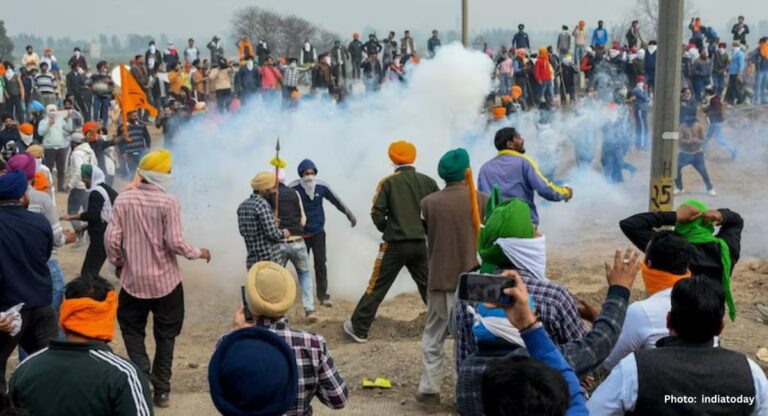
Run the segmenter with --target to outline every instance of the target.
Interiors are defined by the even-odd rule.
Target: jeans
[[[184,315],[184,299],[182,283],[170,293],[160,298],[143,299],[134,297],[124,290],[120,290],[118,302],[117,318],[129,358],[137,367],[147,375],[153,385],[155,394],[171,392],[170,380],[172,375],[172,367],[175,339],[180,333],[183,325]],[[153,314],[153,334],[156,344],[154,359],[151,365],[147,352],[145,342],[145,334],[149,312]]]
[[[91,106],[87,102],[85,96],[77,93],[74,97],[74,103],[75,107],[82,115],[85,122],[91,121]]]
[[[124,178],[132,178],[138,167],[140,160],[144,156],[146,152],[145,151],[141,152],[137,152],[125,154],[125,161],[122,165],[121,171]]]
[[[679,189],[683,189],[682,176],[682,169],[689,165],[693,166],[696,171],[700,174],[706,186],[707,192],[713,189],[706,167],[705,162],[704,151],[699,151],[701,152],[691,154],[689,153],[680,152],[678,156],[678,163],[677,176],[675,180],[675,186]]]
[[[93,95],[93,109],[92,116],[94,120],[100,119],[104,127],[108,126],[109,117],[110,101],[110,96],[105,96]]]
[[[635,126],[636,136],[636,141],[635,145],[637,149],[643,150],[647,150],[649,145],[648,130],[648,113],[647,109],[635,108],[636,128]]]
[[[502,95],[506,95],[510,94],[511,89],[512,85],[512,81],[513,81],[511,76],[507,74],[500,74],[500,90],[501,88]]]
[[[725,101],[729,104],[741,104],[743,101],[743,97],[739,90],[739,84],[738,75],[734,74],[729,75],[728,87],[726,93]]]
[[[768,71],[757,71],[755,77],[754,91],[755,95],[754,104],[762,104],[768,102],[765,96],[765,91],[768,86]]]
[[[601,163],[603,167],[604,176],[609,183],[620,183],[624,181],[622,169],[624,165],[624,152],[620,143],[603,142],[601,152]]]
[[[88,192],[83,189],[72,188],[69,192],[67,203],[67,214],[72,215],[77,214],[86,210],[87,208],[88,196]],[[77,230],[81,223],[81,221],[73,220],[69,222],[71,222],[73,229]]]
[[[552,103],[554,96],[554,92],[553,90],[554,84],[552,80],[544,80],[541,84],[542,99],[548,103]]]
[[[314,312],[314,302],[313,283],[311,273],[309,267],[309,255],[304,240],[300,239],[287,242],[281,244],[280,249],[282,256],[283,262],[282,266],[285,266],[289,260],[290,260],[296,270],[301,289],[302,303],[306,313]]]
[[[715,92],[718,96],[722,96],[725,84],[725,77],[723,73],[714,73],[713,76],[713,83],[715,91]]]
[[[586,46],[577,45],[575,46],[574,55],[574,62],[576,63],[575,67],[577,68],[577,71],[580,71],[580,66],[583,59],[586,53]]]
[[[703,99],[704,93],[705,88],[708,82],[708,77],[702,76],[693,76],[692,81],[694,93],[694,97],[697,102],[699,102]]]
[[[57,259],[50,259],[47,264],[52,277],[52,305],[58,323],[58,319],[60,306],[64,297],[65,286],[64,275],[59,262]]]
[[[704,151],[706,152],[707,147],[712,137],[714,136],[718,144],[729,152],[730,152],[732,157],[735,157],[737,150],[733,143],[724,138],[722,134],[722,122],[712,122],[708,129],[706,141],[704,145]]]

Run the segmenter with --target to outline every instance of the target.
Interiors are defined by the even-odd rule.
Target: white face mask
[[[79,52],[81,51],[75,51],[74,54],[76,58],[79,58],[81,53]]]
[[[719,48],[718,51],[720,54],[724,54],[726,53],[726,49],[724,48]]]
[[[324,59],[324,62],[328,65],[332,64],[331,63],[331,58],[326,56]]]
[[[10,81],[13,77],[14,76],[14,72],[12,68],[11,70],[10,68],[6,70],[6,74],[5,75],[6,79]]]
[[[309,44],[308,42],[304,44],[304,49],[307,51],[309,51],[311,47],[310,42]]]
[[[566,57],[564,58],[563,59],[563,63],[566,65],[570,65],[573,61],[571,57]]]
[[[155,45],[151,45],[149,48],[151,53],[155,53],[156,49]]]
[[[648,45],[648,50],[652,55],[657,50],[657,46],[655,45],[651,45],[649,47]]]
[[[301,178],[301,186],[305,191],[310,200],[313,200],[315,196],[316,180],[315,175],[306,175]]]
[[[644,59],[646,54],[644,49],[643,51],[642,49],[637,52],[637,58],[642,60]]]
[[[250,61],[250,60],[246,62],[246,66],[248,70],[252,70],[254,66],[253,61]]]
[[[741,50],[740,48],[733,48],[732,51],[734,54]]]
[[[80,67],[77,68],[77,72],[79,75],[83,75],[84,74],[84,70]]]
[[[639,82],[636,84],[639,89],[643,89],[644,87],[644,82]]]
[[[619,55],[619,51],[614,49],[610,49],[612,50],[609,50],[609,56],[612,58],[614,58],[618,56]]]
[[[401,65],[400,64],[400,58],[396,58],[393,60],[393,64],[397,66]]]

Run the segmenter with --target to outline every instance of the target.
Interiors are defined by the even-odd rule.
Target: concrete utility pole
[[[664,0],[659,2],[658,33],[658,54],[655,73],[656,85],[653,112],[652,155],[649,211],[674,211],[673,183],[677,169],[677,158],[679,134],[680,97],[682,56],[681,48],[683,27],[684,0]]]
[[[468,22],[469,18],[468,11],[468,6],[469,0],[462,0],[462,42],[464,47],[467,48],[469,47],[469,26]]]

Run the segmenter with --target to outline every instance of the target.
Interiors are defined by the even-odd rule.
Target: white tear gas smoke
[[[418,149],[416,168],[441,182],[436,174],[437,161],[449,148],[464,147],[469,150],[476,175],[482,164],[494,156],[493,137],[498,127],[516,125],[525,139],[529,155],[555,168],[557,178],[575,188],[575,198],[569,203],[544,204],[539,201],[542,230],[549,235],[550,246],[579,248],[585,241],[598,241],[613,247],[629,245],[618,229],[618,220],[647,208],[649,152],[631,155],[642,173],[627,178],[627,184],[608,184],[599,172],[601,129],[611,118],[604,105],[585,105],[577,112],[556,113],[549,127],[540,126],[538,112],[525,113],[516,118],[488,126],[479,109],[491,87],[492,62],[484,54],[463,49],[459,44],[444,46],[433,60],[424,60],[412,70],[405,86],[388,84],[378,93],[349,98],[341,107],[320,99],[303,101],[295,111],[284,111],[257,101],[243,107],[238,114],[219,121],[203,120],[186,126],[175,141],[174,193],[180,197],[187,238],[194,244],[212,249],[213,265],[188,270],[187,276],[197,283],[233,287],[242,284],[246,275],[244,242],[238,232],[236,208],[251,193],[249,181],[258,172],[273,169],[267,162],[274,156],[275,140],[280,137],[282,159],[287,160],[286,183],[297,178],[296,166],[307,157],[318,166],[318,178],[328,183],[359,219],[355,230],[333,206],[326,203],[329,291],[332,296],[356,301],[368,284],[381,236],[369,219],[371,201],[378,181],[394,170],[387,156],[387,147],[393,140],[411,140]],[[404,271],[390,291],[390,295],[415,290],[415,286]],[[574,161],[575,143],[587,165],[576,168]],[[608,253],[596,253],[585,260],[600,263]]]

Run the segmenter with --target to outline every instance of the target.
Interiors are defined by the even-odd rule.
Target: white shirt
[[[622,360],[599,387],[595,391],[587,403],[589,414],[603,416],[622,415],[635,409],[638,393],[638,381],[637,366],[635,355],[631,354]],[[765,374],[757,363],[746,357],[750,368],[755,390],[755,399],[753,415],[758,416],[768,415],[768,381]]]
[[[195,60],[198,59],[199,54],[199,50],[195,47],[191,47],[193,48],[187,48],[184,53],[185,53],[185,57],[187,62],[191,63]]]
[[[666,318],[671,306],[671,295],[672,287],[658,292],[644,300],[635,302],[628,307],[624,324],[619,337],[612,351],[601,366],[607,370],[613,369],[619,362],[630,354],[644,348],[654,348],[657,341],[662,338],[669,335]]]

